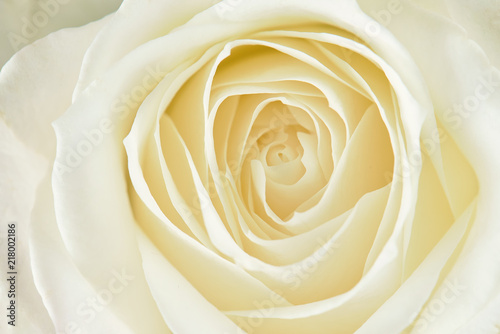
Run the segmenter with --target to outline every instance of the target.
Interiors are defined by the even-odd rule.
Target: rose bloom
[[[21,49],[0,71],[0,131],[2,252],[7,252],[7,234],[16,236],[14,267],[3,271],[14,271],[15,297],[5,302],[1,329],[22,333],[146,333],[213,334],[268,333],[359,334],[426,333],[491,334],[500,332],[500,6],[499,1],[315,0],[234,0],[228,1],[126,0],[116,12],[82,27],[59,30]],[[11,281],[3,279],[0,292],[4,297],[14,288]]]

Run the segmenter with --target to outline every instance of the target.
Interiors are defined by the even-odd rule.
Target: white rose
[[[2,328],[12,328],[12,304],[16,329],[22,333],[469,333],[498,333],[500,326],[500,173],[500,116],[498,24],[499,4],[492,1],[383,1],[279,0],[227,1],[192,0],[189,5],[176,0],[128,1],[115,14],[83,27],[58,31],[22,49],[5,65],[0,74],[2,225],[7,250],[15,233],[15,251],[6,255],[15,259],[0,292],[6,297],[13,288],[18,296],[8,298]]]

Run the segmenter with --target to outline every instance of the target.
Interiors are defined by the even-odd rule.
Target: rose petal
[[[117,0],[112,0],[104,2],[97,0],[79,0],[65,1],[63,0],[42,2],[31,0],[24,0],[22,1],[4,1],[0,2],[0,22],[2,22],[0,29],[0,68],[4,65],[7,60],[17,51],[38,39],[44,37],[48,34],[63,28],[82,26],[92,21],[97,20],[117,9],[121,1]]]
[[[157,0],[146,3],[134,0],[125,0],[113,16],[113,20],[101,30],[96,39],[92,44],[85,58],[84,66],[74,93],[74,99],[93,81],[101,76],[114,64],[128,53],[139,46],[164,35],[186,22],[197,13],[209,7],[213,2],[202,0],[192,0],[188,7],[181,1],[173,0],[167,1]]]
[[[498,172],[500,161],[497,153],[500,142],[498,131],[500,124],[497,108],[500,102],[500,94],[497,88],[500,75],[498,69],[491,67],[483,51],[464,34],[463,30],[439,17],[433,16],[409,4],[405,4],[404,10],[398,15],[393,16],[389,27],[409,50],[422,71],[432,96],[438,118],[464,154],[477,176],[479,187],[477,203],[477,215],[469,237],[462,252],[447,279],[451,281],[457,281],[468,288],[457,296],[456,301],[446,305],[445,311],[425,329],[426,333],[439,333],[447,330],[454,331],[471,319],[489,300],[493,300],[497,295],[496,288],[500,273],[500,267],[491,255],[499,252],[498,247],[499,231],[497,222],[500,212],[497,204],[500,198]],[[422,29],[417,33],[409,35],[398,27],[418,22]],[[472,103],[475,98],[480,103],[474,108],[465,108],[465,103]],[[434,53],[425,52],[431,45]],[[442,291],[436,291],[437,297]]]
[[[61,115],[71,104],[71,95],[77,81],[84,54],[97,33],[110,20],[110,16],[98,21],[79,28],[65,29],[52,34],[28,46],[13,56],[0,73],[0,109],[3,117],[24,143],[50,160],[55,157],[56,142],[51,123]]]
[[[28,240],[30,235],[29,224],[33,208],[36,201],[36,187],[47,171],[48,164],[43,158],[27,149],[15,136],[12,130],[0,118],[0,168],[2,172],[0,176],[0,206],[1,222],[4,227],[4,232],[1,239],[1,243],[6,249],[9,245],[9,260],[15,260],[6,262],[5,268],[9,267],[8,272],[17,272],[15,284],[16,319],[11,319],[7,317],[5,322],[0,326],[1,330],[8,327],[7,322],[13,320],[17,330],[32,333],[54,332],[54,326],[45,307],[35,284]],[[3,296],[10,297],[6,301],[10,302],[12,294],[9,278],[11,274],[6,274],[0,285],[0,291]],[[14,241],[14,256],[10,253]],[[33,165],[39,167],[33,170]],[[9,268],[12,264],[15,268]]]

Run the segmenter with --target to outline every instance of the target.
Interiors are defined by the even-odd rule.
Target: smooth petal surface
[[[10,176],[12,181],[3,183],[11,189],[2,189],[2,195],[14,194],[13,189],[26,189],[25,200],[17,199],[18,204],[12,203],[17,197],[8,196],[2,202],[14,208],[14,219],[18,221],[22,235],[21,240],[29,240],[29,249],[23,247],[20,253],[27,261],[20,261],[31,267],[24,270],[24,277],[20,284],[23,291],[32,291],[29,287],[35,285],[39,291],[27,297],[22,292],[18,302],[35,307],[43,301],[44,309],[34,310],[30,314],[40,313],[40,319],[25,321],[22,313],[20,319],[20,329],[33,323],[33,331],[52,332],[54,327],[64,329],[67,325],[72,326],[71,322],[60,323],[59,315],[55,316],[50,306],[52,302],[45,292],[50,290],[50,284],[59,284],[50,280],[48,285],[40,284],[40,278],[48,272],[52,275],[66,276],[64,261],[56,268],[46,267],[46,260],[64,253],[64,247],[59,248],[54,254],[47,254],[45,249],[48,239],[56,238],[59,233],[55,227],[51,236],[48,232],[55,223],[49,177],[52,164],[55,154],[55,137],[50,123],[64,112],[71,102],[72,91],[75,85],[84,54],[94,36],[107,20],[103,20],[78,29],[68,29],[53,34],[25,48],[13,57],[0,73],[0,108],[3,120],[9,125],[10,129],[5,129],[6,137],[13,130],[12,138],[3,140],[7,156],[1,161],[10,162],[5,171],[16,168],[19,173],[25,168],[14,166],[26,164],[32,166],[30,170],[25,171],[25,177]],[[21,184],[29,180],[31,188],[29,191]],[[84,294],[77,301],[83,303],[90,293]],[[42,314],[51,314],[53,323],[48,321]],[[78,304],[67,311],[76,312]],[[36,199],[32,204],[28,204],[33,195]],[[21,139],[23,143],[18,143],[14,136]],[[32,172],[39,176],[32,179]],[[42,223],[41,231],[36,227]],[[22,211],[26,217],[19,216]],[[53,249],[54,243],[48,248]],[[43,251],[37,251],[39,246]],[[23,208],[17,206],[23,204]],[[40,300],[38,294],[42,296]]]
[[[437,116],[461,149],[477,175],[479,186],[477,215],[468,239],[457,262],[447,277],[449,281],[456,282],[465,287],[464,291],[460,291],[453,303],[447,304],[443,314],[430,322],[425,313],[420,316],[420,324],[413,329],[415,333],[450,333],[467,324],[470,318],[466,314],[473,315],[499,293],[493,281],[498,282],[498,262],[490,260],[492,254],[497,253],[498,238],[500,231],[497,223],[499,214],[497,202],[500,195],[497,170],[500,162],[498,151],[499,140],[498,129],[500,120],[498,110],[500,95],[498,89],[500,75],[497,68],[493,67],[481,49],[465,35],[461,29],[408,3],[404,3],[404,10],[398,15],[394,15],[389,27],[410,51],[423,73],[432,96]],[[418,23],[427,22],[425,28],[419,27],[418,33],[412,33],[406,29],[402,31],[410,22]],[[443,291],[439,289],[431,300],[439,300],[439,294]],[[423,51],[431,46],[435,47],[433,54]],[[388,2],[379,2],[375,8],[381,9]],[[467,304],[466,309],[459,306]]]
[[[56,140],[51,123],[63,114],[71,104],[71,97],[79,75],[84,55],[98,31],[111,19],[108,17],[84,27],[65,29],[52,34],[28,46],[16,54],[2,69],[0,73],[0,113],[7,123],[27,146],[51,160],[55,158]]]
[[[24,0],[18,1],[0,1],[0,69],[11,56],[22,48],[47,35],[60,29],[80,26],[99,19],[117,9],[120,4],[121,0],[107,0],[103,1],[99,0],[48,0],[44,1]]]
[[[45,160],[31,151],[17,139],[13,131],[0,118],[0,168],[2,172],[0,176],[0,221],[4,228],[1,240],[2,246],[6,248],[14,242],[16,259],[11,263],[7,261],[5,265],[14,263],[14,267],[8,270],[20,273],[16,277],[17,294],[16,299],[17,318],[15,323],[17,330],[24,332],[41,333],[54,332],[54,327],[36,285],[33,275],[34,269],[31,262],[29,238],[31,226],[31,213],[36,201],[36,189],[48,167]],[[10,282],[5,278],[0,286],[1,296],[8,296],[11,289]],[[0,330],[6,333],[10,330],[6,320],[0,323]],[[37,169],[32,169],[34,164],[40,167]],[[9,225],[14,228],[9,230]]]

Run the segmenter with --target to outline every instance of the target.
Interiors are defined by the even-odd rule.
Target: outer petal
[[[477,215],[462,252],[447,277],[448,281],[455,282],[465,287],[445,309],[436,316],[428,317],[424,311],[416,321],[426,320],[425,326],[421,325],[415,326],[413,333],[451,333],[474,322],[474,315],[495,314],[491,309],[499,305],[493,300],[499,296],[498,285],[500,278],[500,264],[495,258],[500,252],[500,226],[498,222],[500,218],[500,178],[498,172],[500,168],[500,155],[497,150],[500,145],[500,114],[497,109],[500,104],[500,73],[496,67],[492,66],[484,51],[475,42],[470,40],[461,28],[447,20],[416,7],[407,1],[402,1],[403,9],[396,15],[391,15],[390,22],[387,26],[407,48],[422,71],[433,100],[436,116],[453,138],[468,160],[476,173],[479,184]],[[365,9],[370,13],[378,13],[389,8],[389,1],[363,1]],[[440,298],[447,286],[441,286],[430,301],[428,308]],[[488,328],[495,328],[499,320],[492,317],[486,318]],[[481,333],[477,327],[473,332]],[[419,27],[412,30],[410,26]]]
[[[453,20],[461,25],[467,32],[469,37],[479,44],[486,53],[493,65],[500,68],[500,2],[493,0],[446,0],[447,6]]]
[[[91,46],[78,85],[75,96],[82,91],[94,80],[100,76],[116,62],[134,49],[151,40],[165,35],[175,28],[185,23],[199,12],[219,1],[217,0],[190,0],[188,4],[179,0],[156,0],[147,2],[132,0],[125,0],[115,15],[111,24],[105,27]]]
[[[0,236],[1,254],[6,262],[8,224],[15,223],[15,232],[16,265],[11,271],[17,272],[16,279],[16,305],[17,315],[15,323],[16,327],[12,327],[6,323],[12,319],[7,318],[0,322],[0,332],[7,333],[9,328],[22,333],[53,333],[54,329],[52,322],[44,306],[39,293],[35,287],[30,261],[28,241],[30,216],[35,200],[36,187],[46,170],[47,164],[43,159],[27,149],[15,136],[12,130],[8,128],[2,119],[0,120]],[[3,305],[7,306],[11,299],[7,297],[10,286],[6,279],[2,279],[0,285],[0,292]],[[40,167],[36,169],[32,168],[33,164]],[[5,263],[1,268],[7,268],[7,263]]]
[[[24,143],[50,160],[54,160],[56,145],[55,135],[51,123],[56,119],[71,105],[71,97],[81,68],[83,57],[93,39],[99,30],[109,21],[109,16],[98,21],[79,28],[65,29],[54,33],[28,46],[13,56],[0,72],[0,114]]]
[[[0,68],[16,52],[22,48],[38,39],[43,37],[52,32],[63,28],[80,26],[100,18],[115,10],[119,5],[122,0],[45,0],[41,1],[29,0],[21,0],[17,1],[0,1]]]
[[[29,241],[29,256],[27,246],[20,241],[18,254],[20,262],[19,273],[19,321],[25,321],[26,332],[52,333],[55,327],[57,331],[70,331],[77,328],[100,329],[118,330],[124,333],[128,332],[127,326],[107,309],[98,313],[105,321],[101,322],[93,321],[86,322],[88,318],[77,318],[84,313],[87,300],[96,296],[96,291],[75,268],[62,243],[54,216],[53,202],[49,179],[50,166],[55,154],[55,138],[50,123],[64,112],[71,102],[71,94],[77,78],[84,54],[95,35],[108,20],[104,19],[84,27],[59,31],[25,48],[12,58],[0,74],[0,109],[2,113],[2,126],[6,122],[11,127],[2,130],[1,144],[5,149],[2,159],[7,165],[2,171],[2,194],[7,194],[2,200],[11,214],[9,218],[19,223],[19,237]],[[12,130],[28,147],[41,153],[36,155],[23,148],[23,143],[16,143]],[[107,277],[110,283],[115,273],[111,267]],[[114,268],[119,276],[122,268]],[[27,318],[26,313],[39,317]],[[9,171],[23,174],[9,175]],[[48,261],[58,266],[47,266]],[[72,320],[83,320],[84,325]],[[61,310],[61,305],[67,306]]]

